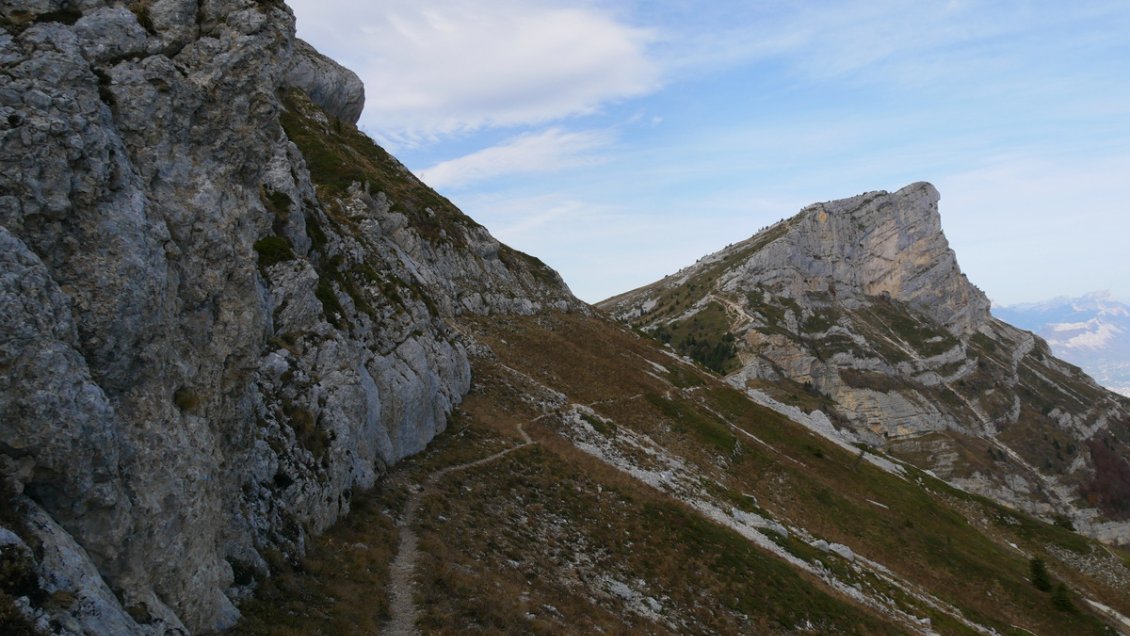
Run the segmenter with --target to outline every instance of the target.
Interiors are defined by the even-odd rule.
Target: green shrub
[[[268,191],[264,188],[261,198],[266,208],[278,217],[284,217],[288,215],[292,208],[293,202],[289,195],[284,192],[272,190]]]
[[[13,548],[0,551],[0,634],[18,636],[39,634],[32,623],[24,616],[15,603],[14,598],[27,597],[37,604],[43,600],[44,592],[40,589],[32,560],[28,554],[21,550]]]
[[[187,413],[194,413],[198,410],[201,403],[201,399],[198,393],[193,389],[186,387],[180,387],[174,394],[173,399],[174,403],[180,411]]]
[[[41,636],[42,632],[38,631],[34,625],[20,611],[12,597],[4,592],[0,592],[0,633],[10,636]]]
[[[317,419],[314,413],[307,409],[294,405],[287,405],[284,410],[298,443],[313,454],[315,458],[321,459],[327,450],[331,441],[328,434],[317,425]]]
[[[1054,607],[1058,610],[1065,612],[1073,613],[1077,611],[1067,587],[1063,582],[1056,585],[1052,594],[1052,602]]]
[[[320,277],[315,291],[315,295],[321,303],[323,307],[323,312],[329,322],[336,327],[341,327],[344,319],[344,310],[339,301],[331,283],[325,278]]]
[[[1045,562],[1039,557],[1030,560],[1030,571],[1032,584],[1038,589],[1046,592],[1052,590],[1052,585],[1050,577],[1047,571]]]
[[[723,374],[730,372],[739,366],[735,336],[730,330],[730,322],[724,308],[717,303],[711,303],[691,317],[681,321],[676,321],[656,326],[653,332],[655,338],[666,344],[670,344],[676,350],[716,373]]]
[[[607,421],[598,416],[591,416],[581,412],[580,417],[602,435],[609,437],[615,436],[616,432],[616,424],[612,421]]]
[[[282,262],[294,259],[294,254],[291,246],[288,240],[284,237],[274,235],[261,239],[254,243],[254,249],[259,255],[258,259],[260,267],[267,267]]]
[[[1054,517],[1053,524],[1056,526],[1070,531],[1074,531],[1076,530],[1071,519],[1064,515],[1057,515]]]
[[[127,6],[130,11],[134,13],[140,25],[150,34],[156,34],[157,32],[151,16],[151,6],[154,0],[141,0],[130,2]]]

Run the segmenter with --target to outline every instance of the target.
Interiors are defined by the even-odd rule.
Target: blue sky
[[[559,271],[578,296],[591,302],[651,282],[812,203],[929,180],[940,189],[943,226],[966,274],[997,303],[1008,304],[1103,290],[1130,301],[1130,35],[1130,2],[1097,2],[876,0],[828,2],[454,0],[292,1],[300,36],[363,77],[368,101],[360,125],[416,173],[507,243],[542,258]]]

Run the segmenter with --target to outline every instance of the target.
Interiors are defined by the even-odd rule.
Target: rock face
[[[1130,464],[1112,456],[1126,453],[1130,439],[1130,402],[1098,386],[1077,368],[1054,358],[1043,340],[991,317],[987,298],[963,276],[941,230],[937,191],[930,184],[916,183],[894,193],[874,192],[839,201],[810,205],[794,216],[658,282],[599,304],[605,311],[646,330],[760,396],[828,412],[845,440],[881,448],[963,486],[1047,517],[1066,516],[1080,529],[1111,541],[1130,541],[1130,489],[1118,485],[1130,474]]]
[[[295,39],[293,56],[286,78],[288,84],[306,93],[314,103],[320,106],[327,114],[352,124],[358,121],[364,106],[364,85],[356,74],[317,52],[312,46],[300,39]]]
[[[790,222],[790,231],[761,249],[742,268],[723,278],[722,289],[729,291],[762,287],[777,288],[793,296],[843,289],[844,301],[855,302],[853,295],[874,296],[886,295],[908,304],[956,333],[969,333],[989,318],[989,299],[961,274],[954,255],[941,231],[937,189],[927,183],[915,183],[891,194],[870,193],[843,200],[809,206]]]
[[[0,462],[5,486],[0,518],[18,543],[36,546],[34,567],[44,592],[57,593],[51,606],[26,609],[55,631],[102,633],[165,633],[222,629],[239,617],[234,603],[269,571],[267,556],[301,554],[306,538],[347,511],[353,490],[368,488],[390,464],[425,447],[471,382],[465,344],[444,319],[460,312],[534,312],[543,308],[582,309],[556,274],[536,260],[502,246],[353,128],[364,99],[358,78],[294,39],[293,15],[281,2],[247,0],[118,2],[0,2]]]

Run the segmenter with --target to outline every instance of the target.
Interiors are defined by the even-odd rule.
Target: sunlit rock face
[[[841,200],[810,205],[793,216],[657,282],[598,304],[607,312],[653,334],[729,378],[734,385],[827,412],[852,442],[884,448],[958,484],[1045,516],[1062,515],[1075,519],[1075,525],[1107,540],[1130,540],[1130,495],[1108,485],[1120,481],[1118,464],[1102,460],[1110,448],[1125,448],[1130,435],[1130,403],[1100,387],[1078,369],[1053,357],[1044,340],[991,317],[988,298],[963,276],[941,228],[938,191],[928,183],[914,183],[894,193],[872,192]]]

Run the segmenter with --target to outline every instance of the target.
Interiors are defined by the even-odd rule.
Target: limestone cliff
[[[141,2],[0,1],[0,462],[5,486],[0,509],[0,550],[38,589],[15,595],[44,630],[71,633],[185,633],[225,628],[239,616],[233,603],[269,572],[271,560],[299,555],[307,538],[347,511],[352,492],[366,488],[393,462],[424,447],[468,389],[470,374],[464,342],[444,319],[460,312],[533,312],[545,307],[580,308],[558,276],[538,261],[501,245],[354,128],[364,95],[357,77],[294,39],[293,15],[283,3],[270,0],[148,0]]]
[[[1045,342],[991,317],[987,298],[963,276],[941,229],[937,192],[930,184],[915,183],[894,193],[873,192],[843,200],[808,206],[794,216],[658,282],[599,304],[604,310],[647,331],[717,371],[766,402],[773,399],[828,413],[844,440],[883,449],[933,471],[954,483],[1050,518],[1057,515],[1085,531],[1109,541],[1130,542],[1130,490],[1118,486],[1130,472],[1130,464],[1112,457],[1125,452],[1130,441],[1130,402],[1099,387],[1079,369],[1053,358]]]
[[[736,292],[768,287],[793,297],[822,292],[839,293],[841,302],[856,305],[864,298],[884,295],[900,300],[957,333],[969,333],[989,317],[989,300],[963,276],[941,230],[937,190],[928,183],[915,183],[892,194],[870,193],[852,198],[809,206],[788,223],[790,231],[756,251],[744,265],[722,275],[720,290]]]

